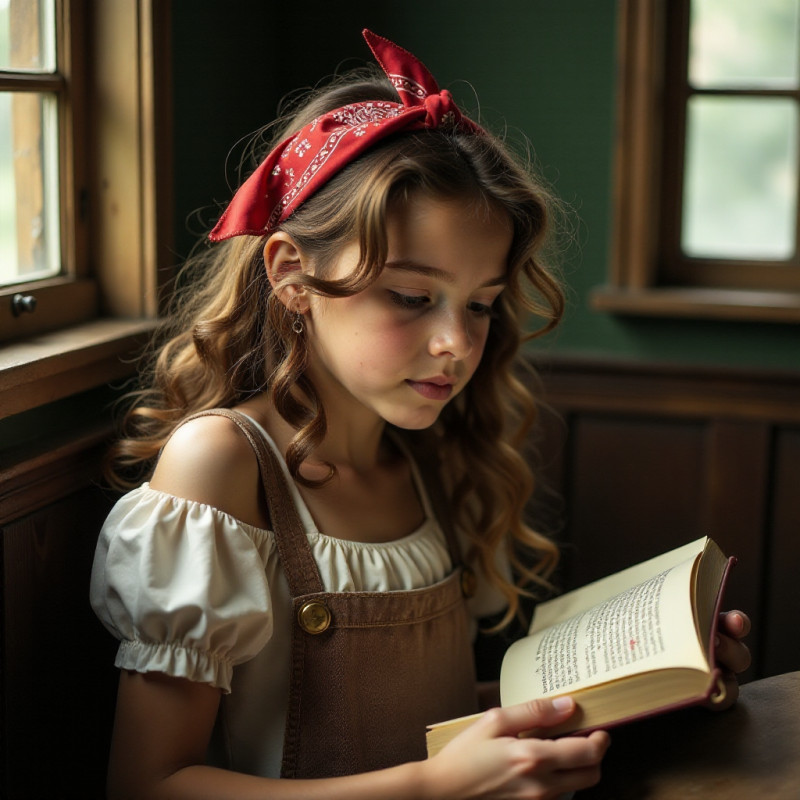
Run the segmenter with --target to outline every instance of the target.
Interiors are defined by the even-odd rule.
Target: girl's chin
[[[383,417],[386,422],[397,428],[407,430],[423,430],[432,426],[437,420],[443,408],[437,409],[426,409],[424,413],[408,414],[394,414]]]

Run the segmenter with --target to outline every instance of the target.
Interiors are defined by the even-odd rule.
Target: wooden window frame
[[[621,314],[689,318],[721,319],[766,322],[800,322],[800,292],[790,287],[765,290],[747,288],[740,279],[722,288],[709,285],[665,283],[662,265],[665,245],[661,220],[671,213],[673,230],[675,208],[667,208],[663,198],[665,126],[665,101],[669,101],[665,70],[667,47],[675,44],[666,40],[667,0],[619,0],[617,133],[615,145],[614,194],[614,220],[609,284],[595,289],[590,300],[594,309]],[[716,265],[706,264],[706,284],[719,275]]]
[[[78,240],[85,227],[80,220],[78,194],[86,184],[86,176],[80,173],[86,160],[75,156],[75,142],[85,140],[86,132],[84,126],[86,93],[75,89],[85,84],[85,44],[79,39],[85,27],[83,17],[85,10],[80,2],[60,0],[55,3],[57,64],[54,74],[42,72],[28,73],[0,72],[0,90],[55,93],[57,97],[58,131],[59,242],[61,274],[54,278],[22,282],[0,288],[0,341],[23,337],[39,330],[58,327],[91,316],[96,305],[96,292],[90,282],[85,280],[85,271],[76,261],[76,252],[87,249]],[[14,317],[10,299],[17,293],[34,295],[39,304],[38,312]],[[65,298],[53,301],[57,295]]]
[[[0,293],[0,337],[12,340],[0,350],[0,419],[109,382],[131,372],[131,362],[120,360],[142,344],[155,324],[172,275],[169,267],[171,235],[171,99],[169,89],[169,4],[151,0],[57,0],[69,53],[64,53],[68,66],[67,107],[62,113],[61,145],[75,156],[62,159],[64,232],[62,246],[69,277],[5,288]],[[34,314],[13,317],[9,312],[11,295],[32,289],[38,301]],[[44,332],[34,324],[37,316],[47,320]]]

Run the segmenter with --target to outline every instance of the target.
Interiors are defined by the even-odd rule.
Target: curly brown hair
[[[521,450],[538,413],[534,398],[516,372],[522,343],[555,327],[564,312],[564,295],[554,272],[541,261],[555,200],[497,137],[462,133],[457,129],[428,130],[391,137],[346,167],[280,226],[315,267],[313,276],[294,271],[284,279],[327,297],[354,295],[375,280],[383,268],[387,252],[386,215],[415,196],[473,201],[504,214],[513,224],[513,236],[507,264],[507,287],[496,303],[482,362],[464,391],[445,407],[435,425],[422,435],[440,456],[447,479],[449,504],[455,524],[469,536],[473,555],[488,579],[508,597],[509,607],[501,625],[507,623],[519,608],[519,600],[532,584],[545,585],[559,555],[554,543],[524,523],[524,509],[535,482]],[[114,486],[131,487],[147,474],[174,428],[189,414],[215,407],[230,407],[266,391],[277,410],[297,431],[285,455],[294,479],[313,486],[300,475],[300,466],[326,436],[325,410],[306,371],[306,338],[292,332],[292,319],[268,280],[263,258],[263,237],[242,236],[205,250],[188,261],[183,285],[148,357],[140,389],[132,393],[121,437],[110,454],[107,473]],[[359,70],[316,93],[276,129],[275,143],[321,114],[351,102],[399,99],[390,82],[372,70]],[[325,278],[343,245],[358,240],[361,257],[351,276],[334,280]],[[513,584],[498,568],[497,551],[505,550],[517,577]],[[538,330],[525,333],[526,318],[532,314],[542,322]],[[418,440],[420,433],[400,431],[399,435]]]

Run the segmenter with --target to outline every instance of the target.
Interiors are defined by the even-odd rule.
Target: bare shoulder
[[[260,508],[260,478],[257,459],[250,444],[231,420],[221,416],[205,416],[191,420],[178,428],[165,446],[150,482],[152,488],[179,497],[213,506],[245,522],[260,526],[264,521]]]

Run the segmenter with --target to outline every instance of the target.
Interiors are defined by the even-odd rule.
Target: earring
[[[292,329],[295,334],[299,336],[304,332],[303,315],[298,311],[292,325]]]

